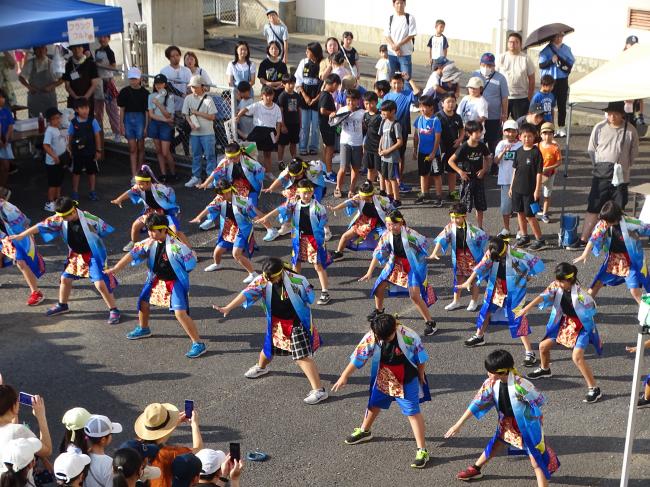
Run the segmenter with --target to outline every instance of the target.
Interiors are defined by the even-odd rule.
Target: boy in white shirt
[[[269,23],[264,25],[263,32],[267,45],[274,40],[279,43],[281,47],[280,57],[286,65],[288,62],[288,30],[285,24],[283,23],[275,9],[267,9],[266,14]]]
[[[446,25],[444,20],[438,19],[435,23],[435,33],[429,40],[427,46],[429,50],[430,65],[433,65],[433,61],[441,57],[446,57],[449,44],[447,39],[443,33]]]
[[[522,142],[518,138],[518,125],[516,121],[510,119],[505,122],[503,126],[503,138],[495,148],[494,163],[499,166],[497,183],[500,188],[500,209],[502,216],[504,226],[499,235],[504,237],[511,235],[510,230],[510,219],[512,212],[512,201],[509,195],[510,184],[512,180],[513,172],[513,163],[517,149],[522,146]]]
[[[64,167],[70,163],[67,151],[67,140],[66,135],[61,133],[60,128],[62,113],[55,107],[51,107],[45,113],[45,117],[48,122],[48,126],[44,134],[43,147],[45,154],[45,161],[48,185],[47,197],[47,201],[44,207],[45,211],[54,212],[54,201],[61,196],[61,188],[64,176]]]
[[[348,198],[352,198],[356,193],[356,185],[362,160],[363,152],[363,131],[362,127],[364,115],[364,111],[359,109],[359,104],[361,97],[359,90],[355,89],[349,89],[346,94],[346,106],[339,109],[335,114],[340,114],[346,112],[352,112],[341,122],[340,147],[340,151],[341,161],[339,170],[337,174],[336,194],[340,193],[348,164],[351,169],[351,178]]]

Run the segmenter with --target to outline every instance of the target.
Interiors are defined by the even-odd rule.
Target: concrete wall
[[[281,19],[285,24],[290,32],[296,31],[296,0],[239,0],[239,24],[242,28],[261,30],[268,21],[266,14],[267,9],[273,9],[277,11]]]

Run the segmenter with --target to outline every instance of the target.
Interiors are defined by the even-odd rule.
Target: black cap
[[[189,454],[180,455],[175,458],[172,463],[171,468],[173,476],[172,487],[190,487],[193,478],[201,474],[202,464],[200,459],[190,452]]]
[[[529,107],[529,113],[539,115],[543,115],[545,112],[543,105],[540,103],[531,103]]]
[[[639,42],[639,40],[637,36],[635,35],[630,35],[632,36],[628,36],[626,40],[626,45],[633,45]]]
[[[53,116],[58,115],[62,115],[62,114],[58,109],[57,107],[51,107],[46,110],[44,114],[45,119],[48,120],[52,118]]]
[[[160,73],[162,74],[157,74],[154,78],[154,84],[167,83],[168,81],[168,80],[165,74]]]
[[[609,102],[607,106],[601,111],[610,112],[617,112],[622,114],[626,114],[625,113],[624,107],[625,105],[624,101],[617,101],[613,102]]]

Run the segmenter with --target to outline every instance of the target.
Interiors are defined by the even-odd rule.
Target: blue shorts
[[[141,112],[126,112],[124,119],[125,137],[129,140],[143,140],[145,135],[144,131],[146,119],[145,113]]]
[[[0,160],[12,160],[15,158],[14,157],[11,144],[10,143],[5,146],[6,147],[0,148]]]
[[[140,311],[140,306],[141,302],[145,302],[149,303],[153,289],[157,285],[167,285],[172,288],[169,297],[169,302],[167,303],[169,307],[169,311],[183,310],[189,312],[189,304],[188,293],[180,283],[178,280],[172,281],[162,281],[155,277],[147,281],[144,286],[138,299],[137,309]]]
[[[388,409],[393,401],[397,402],[404,416],[412,416],[420,413],[419,392],[420,387],[419,382],[419,378],[415,377],[412,381],[404,385],[404,398],[390,396],[380,391],[375,387],[372,388],[368,406],[369,408],[376,407],[383,409]]]
[[[630,289],[644,288],[648,291],[647,278],[638,270],[630,267],[629,273],[627,277],[617,276],[607,272],[607,259],[601,267],[594,279],[592,286],[598,281],[602,282],[604,286],[616,286],[625,283],[627,288]]]
[[[149,138],[170,142],[173,140],[173,127],[170,123],[163,122],[156,120],[150,120],[148,127],[147,134]]]
[[[584,327],[579,332],[574,348],[585,350],[590,343],[590,339],[589,334]],[[560,326],[558,326],[554,332],[548,333],[546,334],[545,338],[549,338],[555,340],[557,339],[558,331],[559,333]]]
[[[93,283],[103,281],[110,293],[117,287],[117,282],[114,276],[107,275],[103,270],[103,266],[95,258],[91,256],[87,264],[88,266],[88,277]],[[64,270],[61,275],[64,278],[74,280],[78,280],[84,278],[79,275],[68,272],[68,265],[71,259],[78,255],[71,252],[64,266]]]

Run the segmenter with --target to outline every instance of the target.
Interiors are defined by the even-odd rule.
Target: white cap
[[[146,481],[152,480],[160,478],[161,474],[161,472],[160,468],[148,465],[144,467],[144,470],[142,475],[139,480]]]
[[[193,75],[190,79],[188,86],[191,87],[203,86],[206,83],[201,75]]]
[[[476,77],[471,77],[468,82],[467,85],[468,88],[482,88],[484,85],[483,81],[480,77],[474,76]]]
[[[113,434],[121,433],[123,429],[120,423],[112,423],[108,417],[101,415],[92,415],[85,425],[84,430],[85,434],[89,437],[100,438]]]
[[[140,69],[136,67],[132,67],[128,69],[127,76],[128,79],[139,79],[142,77],[142,73]]]
[[[503,130],[509,130],[507,129],[517,130],[520,128],[519,127],[516,121],[511,119],[507,120],[506,120],[503,125]]]
[[[91,460],[89,456],[84,454],[69,451],[59,455],[54,462],[54,474],[57,480],[67,483],[81,474],[86,466],[90,464]]]
[[[30,464],[34,459],[35,454],[42,448],[42,442],[36,438],[20,438],[12,440],[5,444],[4,448],[2,449],[1,460],[4,463],[12,465],[14,472],[21,470]]]
[[[201,475],[209,475],[213,474],[220,469],[222,465],[226,458],[226,454],[220,450],[207,449],[203,449],[196,453],[196,457],[200,459],[202,464]]]

